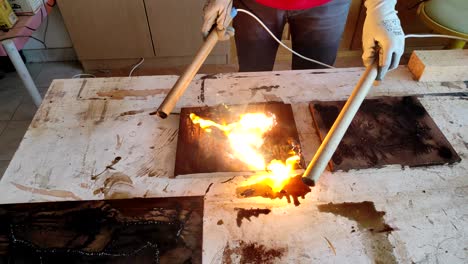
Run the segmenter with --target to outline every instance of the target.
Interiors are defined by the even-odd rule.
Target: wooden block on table
[[[468,50],[421,50],[417,51],[413,51],[408,64],[409,69],[418,81],[422,81],[426,82],[433,81],[468,81]]]

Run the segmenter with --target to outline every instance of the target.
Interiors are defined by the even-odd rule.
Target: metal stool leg
[[[14,65],[17,72],[28,92],[31,96],[35,105],[39,107],[42,101],[41,96],[33,80],[16,47],[12,40],[3,40],[2,44],[6,52]]]

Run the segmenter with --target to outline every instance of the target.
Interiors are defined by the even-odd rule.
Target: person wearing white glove
[[[281,39],[284,27],[287,21],[290,27],[293,49],[303,55],[330,65],[335,62],[337,52],[346,21],[351,0],[207,0],[204,10],[204,22],[202,31],[205,36],[215,27],[219,30],[224,30],[228,28],[232,6],[249,10],[262,20],[277,37]],[[397,67],[404,48],[404,34],[395,10],[396,0],[365,0],[367,12],[363,30],[363,63],[367,66],[374,62],[377,57],[375,50],[379,50],[378,59],[381,78],[387,71]],[[268,71],[273,69],[278,45],[259,24],[246,14],[240,13],[234,20],[233,25],[236,30],[235,38],[239,64],[239,71]],[[301,59],[293,54],[292,69],[312,69],[323,68],[323,66]]]
[[[207,37],[211,30],[216,26],[217,30],[222,31],[225,37],[222,37],[221,40],[227,40],[234,35],[234,29],[228,25],[232,22],[231,12],[232,8],[233,0],[207,0],[203,9],[204,13],[204,21],[202,27],[202,33],[204,37]]]
[[[395,69],[398,65],[401,57],[404,51],[405,38],[400,23],[400,21],[395,10],[396,0],[368,0],[364,3],[367,10],[363,30],[362,42],[363,48],[363,53],[362,57],[364,65],[368,66],[375,62],[376,56],[375,51],[379,50],[378,59],[378,65],[380,69],[380,78],[384,77],[388,70]]]

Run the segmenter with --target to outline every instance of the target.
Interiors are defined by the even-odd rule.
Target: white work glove
[[[234,35],[234,28],[230,27],[229,25],[232,20],[231,12],[232,8],[232,0],[207,0],[203,9],[204,15],[204,22],[202,26],[202,32],[204,37],[207,37],[214,24],[216,24],[216,27],[221,34],[219,34],[221,40],[226,40]]]
[[[379,51],[378,58],[379,59],[378,64],[380,68],[380,79],[382,79],[388,71],[396,68],[404,51],[404,46],[405,40],[403,31],[400,24],[400,21],[395,10],[396,0],[366,0],[365,5],[367,10],[367,14],[364,23],[362,40],[363,46],[363,54],[362,56],[363,62],[366,67],[374,63],[376,56],[375,52],[378,47]]]

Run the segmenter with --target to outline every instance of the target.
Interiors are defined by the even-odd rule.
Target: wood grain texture
[[[214,128],[211,133],[207,133],[197,125],[192,123],[189,116],[192,112],[205,119],[209,119],[221,124],[227,124],[235,122],[239,120],[240,115],[247,113],[263,113],[275,115],[277,124],[271,130],[265,134],[265,141],[259,150],[264,156],[267,163],[274,159],[285,161],[290,156],[290,152],[295,145],[297,149],[300,149],[299,138],[295,123],[291,106],[287,104],[277,103],[269,103],[265,104],[255,104],[235,106],[229,106],[182,108],[180,116],[179,134],[177,146],[175,169],[175,176],[179,175],[216,172],[245,172],[253,170],[243,162],[233,157],[229,141],[223,132]]]
[[[427,81],[427,82],[436,81],[468,81],[468,50],[435,50],[431,51],[417,50],[412,53],[408,64],[408,68],[417,80],[422,82]]]
[[[414,167],[458,163],[461,159],[421,104],[415,97],[386,97],[378,99],[365,100],[346,133],[332,158],[330,165],[333,171],[341,170],[348,171],[354,169],[364,169],[396,164]],[[334,122],[345,102],[341,101],[332,101],[330,102],[314,102],[310,106],[316,126],[321,138],[325,137]]]
[[[163,198],[53,203],[4,205],[0,207],[0,263],[6,260],[18,263],[32,263],[36,262],[51,263],[185,263],[202,263],[203,209],[203,197],[175,197],[173,198]]]
[[[118,59],[146,57],[154,56],[154,52],[144,4],[143,0],[135,0],[131,1],[123,0],[82,0],[78,1],[72,0],[59,0],[58,3],[66,26],[73,42],[74,47],[80,60],[105,59]]]

